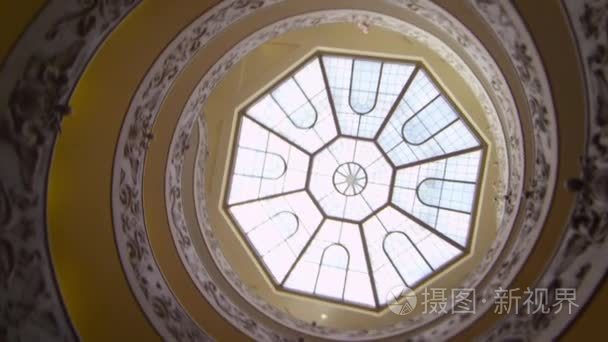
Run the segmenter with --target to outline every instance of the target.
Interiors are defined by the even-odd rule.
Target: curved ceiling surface
[[[601,125],[588,127],[589,143],[584,145],[584,122],[564,113],[585,112],[590,123],[597,115],[596,88],[582,85],[602,70],[588,57],[578,69],[574,40],[563,46],[552,41],[547,21],[564,37],[574,27],[582,57],[599,41],[583,34],[585,5],[566,0],[539,5],[517,2],[513,5],[476,1],[465,7],[451,2],[404,1],[185,1],[180,7],[154,0],[63,4],[54,0],[42,8],[3,66],[0,98],[9,101],[1,121],[4,164],[0,186],[1,250],[8,288],[3,290],[12,307],[27,308],[27,316],[6,311],[17,326],[0,326],[9,340],[36,337],[51,340],[104,339],[237,340],[247,337],[257,340],[423,338],[499,338],[518,336],[557,336],[576,315],[534,318],[490,315],[491,305],[480,305],[474,316],[427,315],[418,308],[405,318],[384,309],[392,287],[476,287],[479,301],[490,298],[495,287],[562,286],[577,288],[583,305],[600,282],[602,231],[590,226],[603,224],[601,197]],[[557,161],[577,159],[586,148],[578,198],[553,185],[578,176],[579,165]],[[571,16],[571,23],[562,22],[564,12]],[[585,111],[583,92],[589,92]]]
[[[340,53],[332,52],[328,55],[354,54],[363,58],[361,49],[372,49],[376,59],[396,61],[395,56],[409,53],[428,60],[427,72],[431,75],[431,70],[442,73],[441,85],[456,92],[445,91],[459,99],[458,111],[471,112],[472,127],[486,126],[482,108],[471,94],[469,89],[449,65],[442,63],[425,45],[412,43],[402,46],[397,45],[402,39],[399,34],[384,30],[373,30],[367,34],[378,44],[358,43],[356,38],[361,32],[356,26],[345,24],[328,24],[294,31],[278,37],[253,51],[234,66],[212,93],[204,109],[207,138],[199,148],[197,165],[207,165],[203,167],[195,167],[198,177],[204,179],[204,183],[195,181],[195,197],[200,198],[195,208],[203,208],[203,203],[218,203],[217,208],[222,208],[222,186],[217,181],[217,175],[228,171],[231,148],[231,126],[238,123],[231,116],[214,114],[234,112],[234,118],[240,113],[244,113],[246,106],[235,111],[242,103],[250,104],[263,97],[269,85],[276,85],[289,76],[289,71],[297,69],[318,54],[315,46],[341,46]],[[363,325],[378,327],[400,321],[399,317],[386,310],[370,316],[371,310],[358,311],[349,309],[357,307],[350,305],[341,308],[326,302],[316,301],[314,306],[305,304],[307,296],[289,296],[283,291],[276,292],[270,277],[264,277],[265,272],[255,260],[255,253],[248,253],[249,248],[241,243],[238,229],[226,223],[231,221],[221,215],[222,210],[205,204],[205,212],[199,211],[198,220],[206,240],[216,240],[222,248],[217,248],[217,242],[201,241],[202,246],[195,243],[203,260],[207,258],[202,250],[210,248],[214,259],[221,265],[229,263],[234,271],[222,266],[224,276],[232,280],[234,272],[239,275],[238,281],[232,283],[237,289],[245,283],[256,294],[278,308],[285,308],[289,314],[307,321],[318,320],[321,315],[328,316],[317,325],[329,324],[343,328],[351,328]],[[456,286],[480,259],[494,239],[497,219],[495,202],[489,186],[482,193],[484,210],[480,210],[483,229],[476,233],[482,238],[473,240],[471,257],[461,258],[451,266],[459,271],[441,273],[438,277],[427,277],[424,282],[450,288]],[[487,184],[494,183],[499,173],[492,171],[487,173]],[[493,149],[487,164],[489,169],[495,170],[495,154]],[[217,251],[222,251],[227,260],[223,262]],[[180,186],[185,189],[191,188],[187,181]],[[395,49],[386,49],[386,46],[399,46]],[[318,36],[326,37],[319,43]],[[346,48],[359,48],[349,52]],[[353,140],[352,136],[340,139]],[[206,192],[200,191],[203,183]],[[375,145],[368,139],[365,143]],[[353,38],[345,41],[344,36]],[[183,196],[186,204],[188,195]],[[183,167],[188,168],[188,161]]]

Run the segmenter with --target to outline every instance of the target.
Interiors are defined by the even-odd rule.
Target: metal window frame
[[[339,243],[332,243],[325,247],[321,256],[317,271],[315,282],[313,289],[312,294],[317,295],[317,291],[318,283],[321,272],[323,266],[330,267],[324,264],[325,255],[328,249],[332,247],[338,247],[343,249],[346,253],[347,258],[346,265],[344,269],[344,277],[342,289],[341,299],[344,300],[344,296],[346,287],[346,283],[348,279],[348,273],[350,269],[350,253],[347,247],[342,244],[338,242]]]
[[[292,124],[299,129],[303,129],[306,130],[310,129],[316,125],[318,118],[318,112],[316,108],[313,104],[311,100],[306,94],[297,80],[294,76],[292,76],[280,83],[285,82],[290,79],[294,82],[301,93],[306,100],[306,102],[294,111],[288,114],[279,101],[275,97],[275,92],[278,88],[278,87],[267,93],[272,100],[279,108]],[[314,119],[311,125],[307,127],[302,127],[296,124],[291,117],[294,113],[305,105],[309,105],[313,109],[314,115]]]
[[[350,197],[359,195],[366,188],[368,180],[368,176],[366,171],[364,167],[359,164],[355,162],[347,162],[340,164],[334,173],[332,177],[332,182],[335,190],[345,196]],[[355,179],[364,179],[365,181],[363,185],[359,185],[362,189],[357,192],[355,186],[352,191],[357,193],[349,194],[345,193],[348,188],[349,190],[350,184],[344,191],[344,192],[338,189],[338,185],[347,182],[345,181],[337,184],[335,178],[337,173],[347,178],[347,176],[338,171],[342,166],[346,165],[347,167],[353,164],[359,168],[355,176],[359,174],[359,170],[363,172],[363,177]],[[352,173],[348,167],[350,173]]]
[[[459,250],[460,254],[447,261],[442,266],[435,269],[431,267],[432,272],[415,283],[412,288],[418,287],[468,255],[474,234],[469,234],[466,244],[462,246],[442,233],[396,205],[393,201],[396,173],[401,169],[478,151],[481,153],[475,185],[475,192],[470,215],[475,218],[478,214],[481,183],[484,177],[488,145],[471,123],[449,96],[435,76],[422,61],[417,60],[370,56],[359,54],[317,50],[282,77],[275,81],[273,85],[252,100],[245,107],[238,111],[235,131],[232,138],[235,142],[229,160],[229,176],[223,193],[221,206],[240,237],[247,242],[264,274],[276,290],[293,294],[300,297],[343,305],[366,311],[379,312],[386,310],[389,304],[380,305],[377,292],[366,239],[362,225],[386,208],[392,208]],[[315,156],[340,138],[347,138],[373,142],[392,169],[388,201],[361,220],[353,220],[327,215],[310,190],[311,171]],[[412,117],[441,95],[454,110],[458,117],[455,121],[462,120],[466,127],[478,142],[478,146],[419,160],[397,167],[379,143],[378,139],[413,82],[417,74],[421,70],[425,71],[427,76],[440,93],[416,113]],[[341,300],[331,297],[288,288],[284,286],[286,281],[327,220],[334,220],[357,225],[359,229],[375,304],[373,307],[360,303]],[[374,107],[370,112],[375,108],[381,83],[382,71],[385,62],[408,63],[414,67],[408,78],[373,138],[353,136],[342,133],[329,83],[323,56],[339,56],[353,58],[353,68],[355,58],[378,60],[382,62]],[[299,192],[306,193],[322,217],[320,222],[282,280],[276,282],[273,276],[230,211],[230,207],[289,195]],[[294,75],[315,59],[318,60],[328,101],[336,131],[336,135],[314,151],[310,153],[282,134],[274,130],[247,114],[247,109],[256,104],[289,78],[295,79]],[[228,195],[232,189],[232,177],[236,160],[237,142],[241,134],[242,120],[246,117],[283,140],[309,157],[307,177],[303,188],[250,200],[228,204]],[[470,221],[468,231],[474,230],[474,220]],[[318,115],[317,109],[302,90],[310,104]],[[401,231],[417,250],[418,248],[405,233]],[[315,119],[315,124],[306,129],[313,129],[317,121]],[[426,262],[430,266],[422,254],[418,251]],[[392,233],[388,232],[384,238]],[[320,272],[320,263],[317,274]],[[344,285],[342,299],[345,290]]]
[[[364,112],[360,112],[353,107],[352,99],[353,85],[353,81],[355,69],[355,62],[360,61],[366,60],[363,58],[352,58],[350,79],[349,86],[349,94],[348,98],[349,106],[353,112],[361,116],[366,115],[370,113],[375,110],[377,103],[381,84],[384,65],[384,61],[380,61],[380,68],[377,81],[373,104],[370,109]],[[372,61],[371,59],[367,58],[368,61]]]

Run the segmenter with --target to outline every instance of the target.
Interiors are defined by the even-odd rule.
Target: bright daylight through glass
[[[467,252],[485,146],[421,64],[364,57],[319,54],[311,58],[240,113],[226,199],[225,208],[275,284],[284,290],[374,309],[386,306],[391,288],[401,285],[413,288]]]

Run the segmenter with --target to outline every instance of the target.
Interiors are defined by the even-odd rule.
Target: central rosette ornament
[[[382,153],[373,142],[354,138],[343,137],[338,139],[320,151],[314,156],[309,187],[311,193],[327,216],[339,219],[344,219],[360,222],[388,203],[389,199],[393,169]]]

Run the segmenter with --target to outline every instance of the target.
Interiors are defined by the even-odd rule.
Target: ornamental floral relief
[[[2,142],[12,154],[11,168],[3,169],[0,184],[0,220],[3,224],[0,239],[2,286],[2,314],[12,324],[0,329],[6,339],[30,339],[32,331],[45,340],[75,340],[76,336],[63,309],[50,269],[51,263],[45,247],[44,192],[46,186],[39,181],[47,174],[52,146],[63,116],[70,112],[66,103],[84,67],[102,40],[139,1],[64,2],[52,0],[23,38],[28,44],[20,43],[8,60],[0,84]],[[171,83],[190,57],[223,28],[255,10],[279,1],[225,1],[208,12],[180,35],[181,40],[171,45],[158,60],[161,71],[147,77],[136,97],[137,105],[129,110],[114,173],[113,192],[114,223],[122,261],[135,295],[156,329],[165,339],[196,340],[209,338],[189,317],[168,288],[152,255],[141,216],[141,176],[146,149],[150,141],[155,114]],[[539,203],[552,192],[550,181],[554,170],[551,152],[555,147],[553,120],[546,81],[537,76],[543,72],[528,34],[510,5],[480,0],[475,5],[502,38],[526,86],[539,142],[536,177],[529,195]],[[590,123],[590,144],[583,180],[597,182],[606,164],[606,98],[605,57],[601,48],[606,40],[600,24],[606,19],[594,14],[593,8],[606,4],[601,1],[584,1],[584,7],[571,1],[567,3],[579,40],[587,45],[582,47],[590,89]],[[591,289],[596,282],[588,270],[598,264],[574,262],[573,257],[593,259],[592,246],[599,246],[605,242],[605,217],[600,210],[599,194],[587,185],[581,192],[582,203],[592,204],[575,210],[567,246],[561,249],[555,269],[563,274],[557,279],[546,278],[548,283],[567,282],[584,289]],[[237,313],[230,321],[256,338],[277,340],[285,338],[259,328],[256,323]],[[530,243],[526,244],[500,269],[496,285],[516,271]],[[239,310],[210,281],[204,284],[223,311]],[[541,204],[526,204],[526,217],[531,223],[544,220]],[[419,11],[429,4],[424,1],[400,1],[404,9]],[[525,226],[521,239],[532,242],[536,226],[532,223]],[[515,149],[521,142],[514,133],[509,138],[507,148]],[[474,40],[459,35],[456,40],[469,48]],[[171,188],[172,204],[179,200],[180,190]],[[188,129],[177,149],[187,149]],[[455,322],[452,318],[428,335],[446,330],[445,325]],[[511,165],[519,165],[513,152],[507,152]],[[506,200],[505,209],[508,214],[517,206]],[[187,246],[190,239],[185,235],[176,240]],[[490,78],[492,86],[501,89],[500,80]],[[463,319],[456,329],[470,323],[473,317]],[[514,132],[507,121],[502,123],[506,132]],[[16,307],[29,307],[28,313],[16,312]],[[561,320],[553,320],[541,326],[552,326]],[[367,337],[369,332],[356,332],[355,336]],[[191,128],[196,120],[192,119],[184,124]],[[321,19],[313,19],[308,24],[318,24]],[[169,210],[179,212],[179,204]],[[222,73],[216,70],[212,76],[217,77]],[[449,26],[454,21],[441,21]]]
[[[146,151],[153,136],[152,127],[161,103],[174,80],[193,55],[205,46],[206,42],[227,26],[258,8],[270,5],[274,1],[224,1],[205,13],[174,39],[161,55],[135,95],[132,104],[127,113],[118,144],[114,168],[112,209],[117,245],[122,264],[132,289],[142,308],[154,326],[165,339],[174,340],[207,340],[212,339],[192,319],[179,302],[167,284],[154,257],[147,235],[143,213],[141,188]],[[254,321],[246,326],[249,335],[253,338],[267,340],[278,340],[273,336],[260,334]],[[180,147],[182,151],[188,147],[183,135]],[[188,236],[182,236],[178,241],[189,244]],[[216,296],[219,301],[223,300],[221,296]],[[177,196],[180,192],[171,194]]]
[[[134,131],[142,131],[142,134],[133,134],[132,141],[127,144],[125,151],[128,162],[121,171],[121,187],[132,192],[130,182],[137,187],[140,178],[142,161],[149,135],[148,123],[158,109],[159,99],[163,97],[170,81],[178,72],[175,68],[184,63],[184,57],[191,51],[185,47],[190,46],[204,46],[204,44],[189,44],[182,40],[183,44],[176,44],[179,52],[166,59],[164,63],[165,71],[156,74],[148,84],[148,88],[143,93],[143,105],[139,105],[133,112],[141,114],[139,121],[143,130],[134,129]],[[212,293],[217,308],[230,318],[231,322],[251,336],[262,336],[266,339],[278,338],[266,329],[258,328],[256,324],[251,324],[251,320],[244,317],[240,310],[234,306],[228,307],[231,303],[225,300],[225,296]],[[117,227],[123,222],[130,222],[132,218],[137,224],[133,226],[136,231],[127,245],[131,251],[140,251],[137,253],[131,252],[131,255],[148,257],[150,253],[146,253],[149,248],[141,227],[135,214],[139,214],[139,210],[131,210],[122,220],[118,221]],[[209,79],[202,82],[201,90],[195,92],[191,103],[202,103],[225,69],[234,64],[234,56],[222,59],[225,64],[222,68],[215,68],[208,74]],[[170,219],[176,216],[172,213],[181,209],[180,204],[175,202],[179,199],[179,188],[169,186]],[[184,234],[178,233],[176,239],[181,246],[191,246],[185,230],[181,230]],[[353,337],[370,338],[370,332],[355,332],[345,335],[348,339]],[[203,39],[211,30],[201,28],[193,31],[194,36]],[[179,178],[180,170],[179,163],[172,163],[178,166],[173,176],[168,178],[169,183]],[[179,141],[183,142],[176,144],[182,149],[186,147],[184,133],[178,133]],[[251,41],[245,41],[239,48],[253,48],[258,44]],[[211,283],[203,283],[203,291],[218,291],[214,286],[210,286]],[[193,123],[193,116],[184,120],[188,133]],[[298,18],[293,25],[301,25],[306,22],[307,18]],[[260,35],[263,38],[269,39],[274,35],[267,31]],[[311,20],[311,24],[318,24],[320,19]],[[374,19],[373,16],[367,15],[364,20]],[[346,17],[346,20],[359,19],[355,17]],[[199,113],[191,110],[189,105],[187,110],[191,113]],[[136,127],[140,124],[133,124],[126,127]],[[134,191],[135,196],[140,196],[140,192]],[[150,272],[157,272],[152,265]],[[162,284],[155,289],[163,290]],[[135,281],[146,283],[136,277]],[[185,261],[193,261],[190,257]],[[147,291],[151,287],[143,287]],[[122,231],[127,233],[129,228]],[[377,23],[383,20],[376,19]]]
[[[541,139],[548,143],[545,146],[541,145],[537,150],[538,156],[537,158],[539,167],[536,180],[532,182],[532,190],[528,190],[528,196],[534,196],[536,200],[546,198],[548,190],[543,184],[552,183],[546,180],[555,169],[548,165],[550,160],[555,160],[555,146],[550,146],[551,137],[542,136]],[[535,85],[529,88],[529,102],[532,109],[533,115],[539,115],[542,119],[535,119],[534,123],[540,127],[536,134],[554,134],[554,131],[548,132],[547,127],[553,124],[551,119],[547,118],[545,111],[549,111],[545,103],[551,97],[541,96],[534,92],[545,91],[548,89],[546,79],[542,80],[536,78],[529,81]],[[518,253],[507,261],[502,263],[498,273],[498,278],[496,278],[494,288],[497,288],[498,284],[506,277],[514,275],[517,270],[515,266],[522,261]],[[542,215],[540,205],[533,204],[527,206],[526,216],[528,223],[523,232],[527,234],[534,229],[534,225],[538,226],[542,224]],[[478,299],[486,299],[491,298],[494,290],[488,290]],[[493,248],[490,254],[499,255],[499,248]],[[518,34],[522,34],[523,25],[518,22]],[[447,325],[453,325],[456,319],[455,317],[449,320]],[[540,72],[536,70],[532,70],[528,75],[535,75]],[[529,58],[535,62],[539,62],[538,58]],[[430,334],[437,334],[438,330],[433,330]],[[480,265],[481,269],[491,263],[484,265]],[[531,70],[528,65],[524,70]],[[531,44],[531,40],[526,43]],[[504,232],[505,236],[509,232]],[[538,69],[542,70],[542,66]],[[528,244],[527,248],[531,248]],[[449,330],[453,331],[453,327]]]
[[[53,265],[48,252],[46,227],[46,182],[55,140],[60,131],[63,118],[70,113],[69,100],[85,67],[103,40],[140,1],[132,0],[118,3],[113,1],[49,1],[23,34],[3,64],[0,76],[0,138],[2,166],[0,172],[0,315],[0,340],[14,341],[21,340],[69,341],[79,340],[64,306],[52,269]]]
[[[534,175],[529,188],[525,192],[527,200],[524,204],[524,220],[519,234],[513,238],[515,242],[515,247],[497,268],[497,272],[490,280],[490,285],[477,292],[478,302],[487,303],[478,306],[477,311],[484,311],[489,309],[494,291],[504,284],[509,284],[525,261],[540,233],[541,228],[547,215],[549,201],[543,200],[549,198],[553,190],[556,176],[556,169],[555,165],[557,158],[555,114],[552,105],[549,85],[544,72],[541,60],[530,36],[516,11],[510,3],[506,2],[480,1],[471,3],[492,28],[510,56],[512,61],[518,72],[527,97],[533,124],[536,144],[534,152],[535,156]],[[463,316],[459,324],[469,321],[471,317]],[[453,336],[453,330],[442,332],[446,336]]]
[[[587,110],[585,114],[587,126],[587,139],[585,155],[581,157],[581,174],[578,179],[570,180],[567,186],[573,191],[578,191],[577,199],[559,249],[545,272],[535,287],[549,289],[549,296],[546,304],[553,307],[558,301],[556,289],[561,288],[573,289],[576,294],[576,305],[571,312],[564,310],[558,314],[539,312],[528,316],[525,310],[519,310],[518,314],[513,313],[496,324],[483,338],[489,340],[503,340],[508,338],[523,337],[531,339],[546,340],[558,338],[563,331],[577,316],[601,283],[608,267],[608,262],[605,257],[608,232],[608,216],[606,212],[608,195],[606,186],[608,177],[608,124],[606,106],[608,99],[606,45],[608,38],[608,2],[602,0],[586,1],[563,0],[562,4],[568,16],[575,37],[587,87]]]

